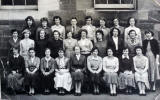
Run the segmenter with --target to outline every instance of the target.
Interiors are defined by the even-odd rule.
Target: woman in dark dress
[[[35,46],[36,56],[40,58],[44,57],[45,55],[45,50],[47,47],[47,42],[48,42],[45,36],[46,33],[44,29],[43,29],[38,33],[40,34],[39,41],[38,39],[35,43]]]
[[[49,39],[47,47],[50,48],[52,53],[51,52],[51,57],[55,58],[58,57],[58,50],[62,48],[63,48],[63,42],[64,41],[60,40],[60,35],[59,31],[55,30],[54,32],[53,30],[53,37],[52,35],[50,39]]]
[[[131,56],[129,56],[129,48],[125,48],[123,49],[123,53],[122,55],[119,59],[119,89],[124,89],[126,90],[126,94],[131,94],[132,92],[132,88],[135,88],[134,72],[133,60]]]
[[[75,53],[75,55],[73,55],[70,59],[71,73],[74,84],[75,90],[75,96],[80,96],[81,94],[81,88],[84,77],[84,72],[86,69],[86,60],[85,56],[81,55],[80,51],[80,47],[78,46],[77,45],[74,49]]]
[[[108,48],[112,48],[114,53],[114,56],[118,57],[121,56],[123,47],[124,47],[124,43],[122,39],[123,38],[118,37],[120,36],[120,30],[118,28],[114,28],[112,29],[110,35],[111,33],[111,38],[109,38],[108,43]]]
[[[13,48],[17,48],[20,49],[20,43],[19,34],[18,30],[14,29],[12,29],[11,32],[12,36],[9,40],[8,42],[9,48],[8,56],[12,56],[13,54],[12,50]]]
[[[24,72],[25,62],[23,57],[19,55],[19,49],[17,48],[13,48],[13,55],[9,57],[9,74],[7,78],[8,88],[11,89],[11,90],[14,94],[16,90],[18,90],[22,89],[22,84],[24,79],[23,75],[24,77]]]
[[[33,17],[32,16],[28,16],[25,20],[26,24],[25,28],[23,30],[27,29],[30,30],[31,33],[30,38],[31,39],[35,40],[36,28],[35,21]],[[22,34],[22,36],[23,36],[23,35]]]
[[[95,43],[95,47],[97,47],[99,51],[98,54],[99,56],[103,58],[104,57],[106,56],[107,45],[108,39],[109,38],[105,39],[104,40],[104,35],[102,30],[97,30],[96,33],[96,41],[98,42]]]
[[[46,48],[45,53],[45,58],[44,56],[41,60],[40,68],[42,76],[42,81],[41,79],[42,87],[44,94],[49,94],[50,92],[50,90],[53,84],[54,71],[55,67],[55,60],[50,56],[51,52],[52,51],[48,48]]]
[[[50,38],[50,36],[52,32],[51,27],[50,29],[48,18],[44,17],[40,19],[40,26],[37,28],[36,33],[35,39],[36,41],[39,40],[40,34],[39,34],[42,29],[45,30],[46,35],[45,33],[45,35],[46,39]]]
[[[89,75],[91,79],[92,85],[93,83],[94,90],[94,94],[99,94],[99,90],[100,80],[100,73],[102,70],[102,59],[99,55],[98,57],[98,51],[99,53],[98,48],[94,47],[96,48],[94,48],[91,50],[91,54],[92,55],[88,56],[87,61],[87,67],[90,73]]]
[[[155,88],[156,84],[156,81],[160,79],[159,70],[159,45],[157,40],[153,38],[154,34],[152,31],[146,31],[145,34],[147,39],[144,40],[143,43],[144,54],[148,57],[149,63],[149,67],[148,71],[149,81],[151,86],[151,90],[154,91],[156,91],[156,86]]]
[[[25,82],[25,86],[29,88],[29,90],[28,94],[30,95],[34,95],[35,93],[35,89],[37,85],[38,81],[39,70],[38,72],[40,64],[40,59],[39,58],[35,56],[35,52],[34,48],[31,48],[27,51],[29,52],[29,56],[27,60],[26,61],[26,67],[25,65],[26,69]]]

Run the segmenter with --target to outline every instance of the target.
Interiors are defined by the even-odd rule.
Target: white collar
[[[52,58],[51,57],[47,58],[46,56],[45,59],[47,61],[48,61]]]
[[[18,58],[19,56],[19,54],[15,55],[13,55],[14,58]]]
[[[153,38],[152,36],[150,39],[146,39],[148,40],[152,40]]]
[[[127,58],[129,59],[129,57],[128,54],[126,58],[123,54],[122,57],[122,59]]]

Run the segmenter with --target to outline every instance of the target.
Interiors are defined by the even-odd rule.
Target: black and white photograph
[[[160,0],[0,0],[0,100],[160,100]]]

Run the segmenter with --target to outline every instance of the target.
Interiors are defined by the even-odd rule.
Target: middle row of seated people
[[[133,57],[129,56],[129,48],[123,48],[123,52],[121,57],[119,59],[114,56],[114,52],[112,48],[107,48],[107,55],[103,59],[98,55],[99,51],[96,47],[91,50],[91,54],[87,57],[81,54],[79,46],[75,46],[74,50],[75,54],[71,56],[70,59],[64,56],[64,52],[62,48],[57,51],[59,56],[55,59],[51,57],[51,51],[48,47],[45,51],[45,56],[40,61],[40,58],[35,56],[36,53],[33,47],[28,50],[29,54],[28,58],[26,60],[21,56],[19,55],[17,47],[13,49],[13,56],[9,60],[9,64],[11,72],[8,77],[8,87],[16,90],[19,86],[18,85],[22,84],[22,76],[24,76],[24,83],[23,81],[24,86],[28,88],[29,95],[35,94],[35,89],[37,85],[41,83],[41,87],[42,87],[45,94],[50,92],[50,90],[53,84],[54,79],[54,86],[56,90],[58,90],[59,94],[65,95],[65,91],[71,91],[72,85],[75,90],[75,95],[80,97],[81,93],[81,89],[83,84],[84,79],[85,81],[86,70],[90,71],[88,76],[91,80],[95,94],[99,94],[100,79],[103,79],[105,83],[105,86],[109,87],[111,96],[116,96],[117,94],[116,90],[119,86],[119,89],[125,89],[127,93],[132,93],[132,88],[136,88],[136,84],[138,85],[139,95],[146,95],[145,90],[150,88],[149,80],[148,79],[148,75],[149,61],[147,57],[143,55],[142,50],[143,50],[141,46],[138,46],[135,48],[136,56]],[[103,70],[103,76],[100,74]],[[42,81],[38,81],[39,78]]]

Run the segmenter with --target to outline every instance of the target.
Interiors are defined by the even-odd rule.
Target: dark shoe
[[[81,96],[81,93],[78,93],[78,96]]]
[[[110,96],[113,96],[112,92],[111,94],[110,92]]]
[[[74,96],[78,96],[78,93],[74,93]]]

